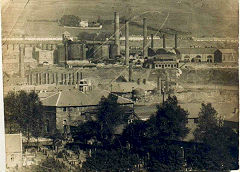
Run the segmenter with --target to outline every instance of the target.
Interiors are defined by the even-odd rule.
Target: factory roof
[[[214,52],[218,49],[214,48],[179,48],[175,51],[177,51],[181,54],[214,54]]]
[[[224,54],[237,54],[237,52],[233,49],[219,49],[220,52]]]
[[[54,106],[58,107],[77,106],[93,106],[98,105],[98,104],[102,97],[106,97],[111,93],[105,90],[96,90],[84,92],[82,92],[77,89],[69,89],[67,90],[60,91],[41,100],[44,106]],[[128,99],[118,96],[118,103],[121,104],[125,104],[132,103],[132,101]]]
[[[22,151],[22,138],[21,134],[6,134],[5,133],[6,153],[21,153]]]

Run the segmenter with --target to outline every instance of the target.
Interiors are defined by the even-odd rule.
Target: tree
[[[215,109],[214,109],[210,103],[206,104],[203,103],[201,109],[200,113],[199,114],[197,127],[193,134],[194,134],[194,137],[195,141],[198,141],[206,143],[209,139],[213,139],[210,137],[214,136],[214,133],[211,133],[217,131],[217,129],[219,126],[219,121],[217,118],[217,113]]]
[[[58,160],[57,162],[54,158],[48,158],[48,157],[42,161],[39,165],[36,165],[32,166],[31,171],[34,172],[64,172],[66,171],[66,167],[62,162],[61,164]]]
[[[96,114],[96,121],[89,121],[78,126],[76,130],[73,135],[74,135],[75,140],[81,140],[85,142],[90,139],[94,139],[101,142],[103,146],[107,146],[113,142],[113,138],[116,127],[117,127],[122,124],[126,124],[128,120],[129,115],[125,114],[124,112],[124,108],[120,106],[117,101],[118,99],[117,95],[109,94],[108,98],[103,97],[101,98]]]
[[[65,15],[61,17],[60,21],[59,21],[61,25],[66,26],[78,27],[79,26],[80,18],[78,16],[70,15]]]
[[[37,137],[42,133],[43,119],[43,108],[38,96],[35,92],[32,92],[28,93],[24,91],[20,91],[19,93],[10,92],[4,99],[4,111],[5,115],[6,131],[10,133],[19,132],[21,132],[29,137],[30,137],[30,134],[36,137]]]
[[[131,151],[138,154],[140,158],[144,161],[145,167],[148,171],[174,171],[183,169],[184,159],[182,153],[182,147],[176,142],[179,140],[181,141],[186,135],[188,133],[188,129],[186,126],[188,113],[179,106],[178,102],[176,97],[168,97],[167,101],[163,102],[165,103],[157,106],[158,110],[156,115],[152,115],[150,119],[146,121],[135,121],[127,126],[123,133],[122,138],[126,142],[130,143],[131,147]]]
[[[151,117],[148,122],[149,122],[150,126],[151,126],[148,133],[149,137],[155,137],[160,138],[166,140],[181,140],[188,134],[189,130],[186,125],[188,120],[188,112],[181,108],[178,104],[177,98],[175,96],[171,97],[169,96],[167,100],[161,105],[158,105],[157,108],[158,109],[156,115]]]
[[[193,166],[194,168],[212,170],[218,170],[218,171],[222,170],[237,169],[238,167],[238,132],[236,132],[232,129],[223,125],[219,125],[223,122],[217,118],[217,113],[210,103],[206,104],[202,104],[201,110],[199,114],[199,118],[196,130],[194,131],[195,141],[200,142],[208,146],[208,149],[198,149],[194,154],[198,157],[196,162]]]
[[[87,170],[102,171],[110,171],[114,172],[123,171],[137,171],[137,167],[136,167],[139,163],[139,159],[137,155],[130,152],[126,149],[117,149],[115,150],[97,150],[92,152],[91,156],[87,158],[86,162],[83,163],[83,168]]]

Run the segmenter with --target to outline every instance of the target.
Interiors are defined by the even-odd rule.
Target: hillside
[[[65,30],[69,31],[72,35],[77,35],[80,31],[78,29],[64,28],[58,25],[54,20],[58,20],[64,15],[76,15],[83,19],[95,20],[100,16],[102,20],[113,20],[113,11],[118,11],[121,17],[135,16],[134,21],[135,24],[130,27],[130,34],[142,34],[141,24],[143,16],[148,18],[148,25],[157,31],[169,12],[168,19],[163,28],[166,29],[168,28],[176,30],[180,32],[191,32],[193,36],[214,36],[223,37],[227,36],[232,37],[236,37],[238,33],[238,1],[236,0],[227,1],[223,0],[169,0],[92,0],[50,0],[15,0],[6,2],[5,0],[2,9],[2,18],[3,34],[19,35],[20,34],[40,36],[60,36]],[[103,26],[103,31],[108,31],[113,32],[113,26],[111,22]],[[33,22],[28,20],[48,20],[53,22]],[[136,15],[142,15],[137,18]]]

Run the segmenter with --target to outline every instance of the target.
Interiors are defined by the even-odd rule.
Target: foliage
[[[189,130],[186,126],[188,118],[188,112],[187,112],[178,105],[178,102],[176,97],[171,97],[169,96],[167,100],[161,105],[157,105],[157,111],[156,116],[151,116],[151,117],[148,122],[149,122],[150,126],[149,131],[148,133],[149,137],[154,137],[161,138],[167,140],[181,140],[188,134]]]
[[[139,159],[137,155],[135,154],[133,154],[126,149],[117,149],[115,150],[99,150],[93,151],[90,157],[86,159],[88,160],[87,161],[83,163],[83,168],[87,170],[102,171],[110,171],[114,172],[123,171],[136,171],[136,169],[135,165],[139,164]]]
[[[107,98],[103,97],[100,100],[96,115],[97,119],[96,121],[89,121],[78,126],[76,130],[74,131],[73,136],[75,140],[80,140],[84,142],[88,141],[89,140],[94,139],[101,142],[105,146],[109,144],[113,141],[113,137],[116,129],[119,125],[124,124],[126,124],[128,120],[128,115],[124,114],[124,109],[117,103],[118,98],[117,96],[110,94]]]
[[[61,25],[66,26],[78,27],[79,26],[80,18],[78,16],[70,15],[65,15],[61,17],[60,21],[59,21]]]
[[[6,129],[6,130],[10,132],[10,133],[18,131],[19,132],[20,131],[25,134],[29,136],[30,132],[35,137],[39,136],[42,132],[43,120],[43,108],[38,96],[35,92],[32,92],[28,93],[24,91],[20,91],[19,93],[10,92],[4,99],[4,107],[5,119],[6,127],[10,127]]]
[[[188,113],[181,108],[178,104],[176,97],[168,97],[168,98],[163,105],[159,105],[156,115],[151,116],[149,120],[145,121],[137,120],[127,126],[122,135],[121,140],[126,143],[130,143],[130,149],[135,153],[136,153],[146,162],[145,167],[150,171],[172,171],[181,170],[184,163],[184,159],[182,155],[183,149],[177,144],[177,140],[181,140],[185,137],[188,132],[188,128],[186,126]]]
[[[210,139],[212,139],[211,137],[215,135],[216,133],[215,134],[211,132],[217,132],[217,127],[218,129],[219,125],[217,117],[217,113],[215,109],[214,109],[210,103],[206,104],[202,104],[201,110],[199,114],[198,122],[196,130],[194,132],[195,141],[206,142]]]
[[[48,156],[46,159],[42,161],[39,165],[33,167],[32,171],[35,172],[65,172],[66,170],[66,169],[65,165],[59,162],[52,158],[48,158]]]
[[[209,104],[202,104],[201,110],[199,114],[199,119],[197,127],[194,133],[195,140],[203,143],[208,145],[209,149],[201,149],[194,153],[198,155],[197,160],[193,166],[199,169],[217,170],[221,170],[238,169],[238,132],[236,132],[232,129],[221,124],[217,118],[217,113],[215,109]]]

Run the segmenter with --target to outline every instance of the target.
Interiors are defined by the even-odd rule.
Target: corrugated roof
[[[237,54],[237,52],[233,49],[220,49],[218,50],[224,54]]]
[[[214,54],[214,52],[218,49],[214,48],[178,48],[177,51],[179,51],[180,54]]]
[[[84,106],[97,105],[101,99],[102,97],[106,97],[111,93],[105,90],[97,90],[89,91],[85,93],[80,91],[76,89],[71,89],[69,90],[64,90],[57,93],[46,98],[41,100],[44,106],[54,106],[58,107],[77,106]],[[132,103],[132,101],[128,99],[118,96],[118,103],[123,104],[128,103]]]
[[[5,134],[6,152],[7,153],[20,153],[22,150],[22,139],[21,134]]]

